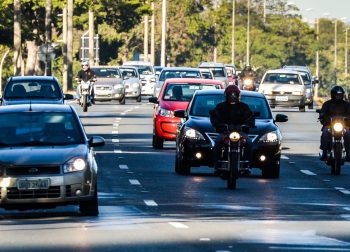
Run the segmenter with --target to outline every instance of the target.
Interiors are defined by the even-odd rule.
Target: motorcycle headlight
[[[123,85],[121,84],[117,84],[113,86],[115,90],[116,89],[122,89],[123,87]]]
[[[333,127],[334,131],[339,132],[343,131],[343,124],[339,122],[338,122],[334,124]]]
[[[76,172],[85,170],[87,165],[85,160],[82,158],[73,158],[71,159],[65,163],[63,167],[64,173]]]
[[[174,113],[173,111],[161,108],[160,108],[158,113],[160,116],[167,117],[174,117]]]
[[[237,132],[231,132],[229,136],[229,137],[232,142],[236,142],[240,140],[240,134]]]
[[[259,142],[276,142],[280,140],[281,138],[280,134],[276,131],[272,131],[274,132],[269,132],[263,135],[259,140]]]
[[[251,79],[245,79],[243,82],[243,84],[249,86],[253,84],[253,80]]]
[[[194,129],[190,128],[185,128],[185,134],[186,138],[197,140],[205,140],[205,139],[201,133]]]

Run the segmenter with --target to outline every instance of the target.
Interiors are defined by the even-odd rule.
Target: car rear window
[[[199,67],[201,68],[208,69],[212,71],[214,77],[226,77],[225,74],[225,68],[223,67]]]
[[[195,116],[205,117],[209,117],[209,111],[215,109],[216,105],[224,101],[224,95],[211,94],[209,95],[196,95],[193,100],[191,106],[190,111],[190,115]],[[259,112],[255,119],[271,119],[271,114],[269,109],[268,104],[265,98],[256,97],[242,96],[241,99],[242,102],[246,103],[253,112]]]
[[[62,97],[60,90],[59,84],[57,82],[44,80],[25,80],[23,81],[12,81],[8,82],[5,89],[4,98],[7,99],[22,99],[35,98],[56,99],[61,99]]]
[[[93,72],[95,73],[96,77],[105,78],[120,78],[121,75],[119,69],[113,68],[92,68]]]
[[[187,83],[175,84],[169,83],[167,86],[163,96],[163,100],[168,101],[190,101],[194,93],[198,90],[218,89],[222,89],[221,88],[220,84],[203,84],[197,83],[199,84]]]
[[[0,147],[5,146],[33,146],[56,145],[62,145],[81,144],[85,142],[81,127],[73,113],[47,112],[18,112],[13,113],[1,114],[0,119]]]
[[[186,70],[176,71],[178,70],[163,70],[159,78],[159,81],[165,81],[166,79],[175,78],[202,78],[200,71]]]
[[[265,77],[263,83],[269,83],[288,84],[302,84],[299,79],[298,76],[300,75],[296,74],[280,73],[267,73]]]

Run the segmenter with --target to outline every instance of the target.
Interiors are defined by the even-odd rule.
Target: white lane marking
[[[341,187],[335,187],[336,190],[343,190],[345,188]]]
[[[139,181],[135,179],[129,179],[130,184],[135,185],[141,185]]]
[[[119,139],[112,139],[112,142],[117,143],[119,143]]]
[[[344,210],[349,211],[350,211],[350,207],[344,207]]]
[[[119,134],[119,131],[112,131],[112,134]]]
[[[287,187],[288,189],[297,190],[332,190],[329,188],[316,188],[302,187]]]
[[[115,128],[119,127],[119,123],[114,123],[113,126]]]
[[[127,114],[123,112],[122,114],[121,112],[121,115],[125,115]]]
[[[313,176],[318,175],[308,170],[300,170],[301,172],[307,175]]]
[[[119,165],[120,170],[121,169],[125,169],[125,170],[129,169],[127,165],[124,165],[123,164]]]
[[[340,190],[340,192],[344,193],[342,194],[350,195],[350,191],[348,190]]]
[[[138,109],[139,107],[140,106],[135,106],[135,109]]]
[[[286,247],[274,246],[270,246],[269,249],[276,250],[305,250],[322,251],[350,251],[350,248],[332,248],[326,247],[328,248],[320,247],[292,247],[284,246]]]
[[[119,121],[123,119],[120,117],[115,118],[116,121]]]
[[[114,150],[114,153],[118,153],[118,154],[122,153],[122,150]]]
[[[342,218],[349,221],[350,219],[350,215],[343,215],[345,214],[339,216],[343,217]]]
[[[209,238],[201,238],[198,240],[203,241],[211,241],[211,239]]]
[[[179,222],[168,222],[169,224],[178,229],[185,229],[189,228],[189,227]]]
[[[145,204],[148,206],[158,206],[158,204],[153,200],[144,200]]]
[[[284,155],[281,155],[281,159],[285,159],[288,160],[290,158]]]

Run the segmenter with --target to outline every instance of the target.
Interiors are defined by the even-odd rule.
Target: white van
[[[128,61],[123,63],[123,66],[132,66],[137,68],[139,73],[142,85],[142,89],[141,94],[143,95],[147,95],[154,96],[155,92],[156,84],[156,77],[153,65],[149,62],[139,61]]]

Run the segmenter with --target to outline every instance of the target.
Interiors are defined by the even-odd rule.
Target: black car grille
[[[19,190],[15,187],[9,187],[7,190],[7,198],[10,199],[32,199],[51,198],[59,198],[60,196],[60,186],[52,186],[47,189],[43,189],[23,190]]]
[[[11,167],[6,167],[6,175],[9,176],[13,176],[30,175],[34,175],[32,176],[39,175],[45,175],[60,174],[60,166],[15,166]]]

